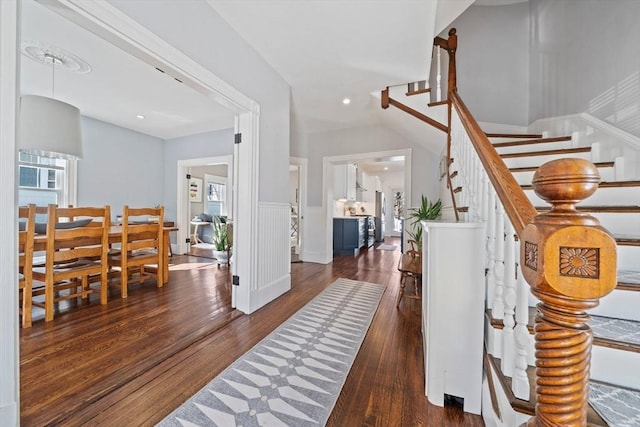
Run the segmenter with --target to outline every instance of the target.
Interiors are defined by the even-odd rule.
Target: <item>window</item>
[[[226,215],[226,209],[225,204],[226,184],[218,182],[207,181],[207,213],[211,215],[221,216],[222,215]]]
[[[25,205],[29,203],[34,203],[40,206],[45,206],[49,204],[55,204],[62,205],[73,204],[73,199],[75,199],[75,194],[70,194],[69,190],[70,186],[69,178],[70,174],[70,169],[75,165],[75,161],[69,161],[62,159],[51,158],[28,153],[20,152],[19,154],[18,201],[19,205]]]

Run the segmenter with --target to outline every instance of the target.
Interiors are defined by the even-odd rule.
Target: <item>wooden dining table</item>
[[[171,252],[170,241],[170,232],[177,231],[178,229],[175,225],[171,225],[171,223],[165,223],[163,230],[163,238],[166,243],[166,247],[161,265],[157,268],[163,268],[164,273],[163,276],[163,284],[168,283],[169,273],[169,256]],[[114,244],[121,243],[122,239],[122,225],[111,225],[109,229],[109,244]],[[42,251],[46,250],[47,239],[47,235],[43,234],[36,234],[34,238],[34,251]]]

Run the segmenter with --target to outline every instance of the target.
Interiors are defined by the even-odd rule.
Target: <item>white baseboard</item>
[[[251,298],[251,300],[256,302],[256,306],[251,308],[251,313],[285,293],[291,289],[291,278],[290,274],[287,274],[270,283],[260,287],[260,289],[253,291],[255,298]]]
[[[11,403],[4,404],[0,406],[0,420],[2,420],[2,425],[8,427],[19,426],[18,419],[18,411],[16,402],[9,402]]]
[[[327,257],[325,253],[304,251],[301,258],[305,262],[309,262],[323,264],[328,264],[332,262],[332,258]]]

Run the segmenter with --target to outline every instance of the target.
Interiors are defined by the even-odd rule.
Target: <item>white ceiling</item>
[[[434,30],[445,26],[474,1],[470,0],[201,0],[209,3],[292,87],[292,121],[305,132],[369,125],[376,123],[393,126],[393,114],[380,114],[379,93],[384,87],[424,79],[429,65]],[[82,114],[165,139],[233,126],[233,115],[214,102],[67,20],[32,0],[24,0],[22,31],[23,40],[50,44],[79,56],[92,66],[89,74],[75,74],[58,70],[55,75],[55,97],[79,107]],[[40,64],[22,55],[22,93],[51,96],[51,66]],[[344,96],[351,99],[349,106],[342,103]],[[145,120],[136,119],[136,115],[145,115]]]
[[[338,1],[316,0],[242,0],[207,0],[222,17],[251,45],[259,52],[292,87],[292,111],[296,121],[306,132],[366,125],[377,119],[370,112],[380,108],[377,100],[371,97],[371,92],[378,92],[388,86],[426,78],[430,57],[437,2],[408,0],[344,0]],[[345,96],[352,102],[346,106],[341,103]]]
[[[164,139],[199,133],[233,126],[233,114],[218,104],[134,57],[32,0],[24,0],[22,11],[22,40],[56,47],[80,57],[92,67],[91,73],[78,74],[56,68],[55,73],[54,97],[79,107],[81,114]],[[21,93],[52,97],[52,66],[39,63],[21,54]],[[138,119],[136,115],[143,115],[145,119]]]

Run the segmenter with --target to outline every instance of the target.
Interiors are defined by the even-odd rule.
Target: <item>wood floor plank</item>
[[[482,418],[429,405],[424,394],[424,379],[419,302],[407,299],[396,309],[399,277],[396,267],[400,253],[371,248],[357,256],[335,258],[333,264],[295,263],[291,265],[292,290],[251,315],[244,315],[230,308],[229,270],[211,264],[203,258],[178,256],[172,258],[169,284],[159,290],[152,283],[133,288],[125,300],[120,299],[117,291],[110,291],[110,302],[104,307],[92,301],[65,308],[61,306],[53,324],[36,321],[31,329],[21,330],[21,426],[61,425],[68,426],[151,426],[158,422],[317,295],[339,277],[383,284],[387,287],[373,321],[327,424],[331,426],[357,425],[386,426],[449,425],[482,426]]]

